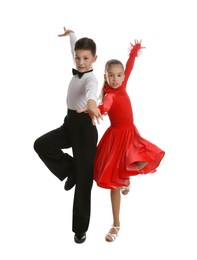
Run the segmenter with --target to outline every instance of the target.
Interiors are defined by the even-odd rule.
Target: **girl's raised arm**
[[[124,83],[123,83],[125,87],[126,87],[128,79],[133,68],[135,60],[135,58],[139,56],[140,52],[141,49],[146,48],[141,46],[141,41],[135,40],[135,44],[131,44],[131,47],[128,60],[127,61],[125,68],[125,76]]]

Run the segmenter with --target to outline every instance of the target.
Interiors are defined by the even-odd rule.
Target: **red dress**
[[[118,186],[123,186],[128,185],[129,177],[139,174],[145,174],[155,172],[165,154],[161,149],[152,143],[141,137],[133,121],[133,114],[130,99],[126,91],[126,85],[134,64],[135,59],[138,55],[138,52],[142,46],[139,44],[135,44],[130,52],[129,58],[126,65],[125,72],[125,78],[123,84],[115,90],[106,85],[104,89],[105,94],[103,104],[99,106],[102,114],[108,114],[111,124],[102,137],[97,147],[94,168],[94,180],[96,181],[97,185],[103,188],[114,189]],[[145,167],[140,170],[135,167],[135,162],[148,162]]]

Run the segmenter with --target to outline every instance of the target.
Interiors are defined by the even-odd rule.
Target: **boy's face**
[[[83,72],[87,71],[91,69],[93,63],[96,61],[97,57],[96,54],[94,57],[92,54],[90,50],[76,50],[75,53],[75,58],[76,68],[78,71]]]

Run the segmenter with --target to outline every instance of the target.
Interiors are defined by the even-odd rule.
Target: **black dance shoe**
[[[71,173],[68,177],[65,183],[64,188],[67,192],[69,190],[72,189],[75,184],[75,182],[74,173]]]
[[[83,233],[75,233],[74,240],[75,242],[79,244],[83,243],[86,239],[86,233],[85,232]]]

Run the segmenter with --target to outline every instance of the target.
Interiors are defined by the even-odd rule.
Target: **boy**
[[[67,177],[68,177],[64,187],[67,190],[71,189],[76,183],[73,204],[73,216],[72,231],[75,233],[74,238],[75,243],[83,243],[86,239],[86,233],[88,229],[90,219],[91,203],[91,192],[93,181],[93,167],[98,137],[97,129],[93,121],[94,116],[98,121],[102,116],[97,106],[97,95],[98,83],[93,71],[92,65],[97,59],[95,42],[91,39],[86,37],[76,40],[76,36],[72,30],[67,30],[64,26],[64,33],[57,36],[59,37],[68,36],[70,37],[71,50],[76,66],[76,70],[73,68],[73,76],[68,87],[67,102],[67,113],[62,126],[45,134],[37,139],[34,144],[34,148],[43,162],[54,175],[62,181]],[[85,106],[86,104],[92,116],[92,120],[88,113],[78,113],[75,111]],[[73,157],[68,154],[63,152],[62,149],[68,148],[72,147]]]

